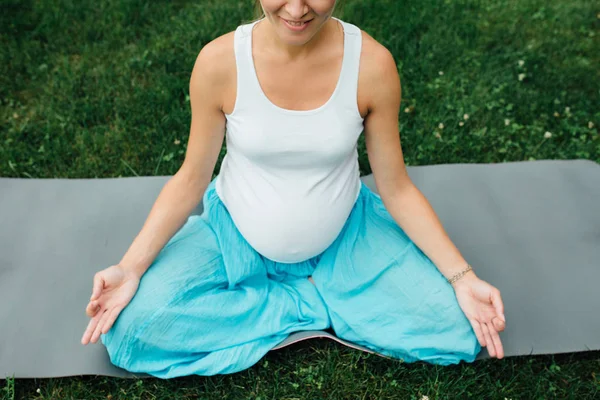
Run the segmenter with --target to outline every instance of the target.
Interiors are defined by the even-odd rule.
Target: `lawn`
[[[26,178],[98,178],[175,174],[184,158],[190,123],[189,78],[197,54],[207,42],[252,19],[252,0],[36,0],[3,0],[0,16],[0,118],[0,176]],[[550,159],[589,159],[600,163],[600,7],[587,0],[540,1],[477,0],[347,0],[335,15],[362,28],[390,50],[396,59],[403,89],[399,128],[405,160],[408,166],[454,163],[493,163]],[[458,398],[513,399],[590,399],[600,396],[600,352],[493,359],[446,367],[422,363],[404,364],[353,350],[328,341],[310,341],[272,352],[252,368],[232,375],[139,380],[89,376],[51,379],[7,379],[0,382],[0,398],[13,399],[289,399],[454,399]],[[362,135],[359,142],[361,175],[371,173]],[[226,148],[222,149],[214,174],[218,173]]]

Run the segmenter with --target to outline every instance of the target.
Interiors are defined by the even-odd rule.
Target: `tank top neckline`
[[[259,94],[271,108],[283,113],[293,115],[310,115],[321,111],[327,108],[332,103],[333,103],[341,87],[348,60],[348,45],[347,30],[344,24],[344,22],[337,18],[332,16],[331,18],[337,21],[341,25],[343,32],[343,47],[342,64],[334,90],[328,100],[319,107],[307,110],[294,110],[281,107],[275,104],[267,97],[262,88],[255,68],[254,59],[252,54],[253,34],[254,29],[257,23],[265,19],[264,17],[261,19],[251,23],[249,36],[247,53],[249,56],[249,62],[251,75],[258,90]]]

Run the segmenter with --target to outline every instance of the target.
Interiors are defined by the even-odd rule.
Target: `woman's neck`
[[[266,18],[256,24],[253,34],[256,39],[258,32],[259,40],[268,52],[276,53],[280,57],[290,61],[307,58],[311,55],[325,43],[327,43],[341,31],[339,24],[336,20],[330,17],[308,42],[302,45],[291,45],[282,41],[273,27],[272,23]]]

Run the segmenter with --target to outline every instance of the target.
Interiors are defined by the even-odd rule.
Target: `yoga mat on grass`
[[[600,349],[600,291],[600,165],[590,160],[541,160],[493,164],[453,164],[407,167],[411,179],[429,200],[450,237],[479,276],[501,290],[508,325],[501,336],[506,356],[575,352]],[[80,375],[101,375],[127,377],[148,375],[129,373],[112,365],[102,343],[81,346],[80,340],[89,320],[84,310],[91,294],[93,274],[119,261],[141,228],[168,176],[101,179],[32,179],[0,178],[0,371],[1,377],[40,378]],[[340,340],[326,332],[294,332],[272,351],[299,341],[315,337],[329,338],[362,350],[368,350]],[[376,190],[372,175],[361,179],[372,189]],[[483,348],[477,359],[488,358],[487,348]],[[201,204],[192,214],[202,213]]]

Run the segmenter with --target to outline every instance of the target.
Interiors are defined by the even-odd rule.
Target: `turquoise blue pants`
[[[225,206],[216,193],[213,179],[203,196],[204,208],[202,215],[192,215],[165,246],[142,278],[136,295],[119,316],[110,330],[100,336],[113,364],[132,372],[144,372],[160,378],[170,378],[195,374],[208,375],[233,373],[250,367],[294,331],[332,329],[338,337],[364,346],[378,353],[408,362],[421,361],[444,365],[473,361],[481,348],[469,322],[458,305],[453,289],[429,258],[415,245],[389,214],[379,196],[362,183],[360,194],[339,236],[324,252],[308,260],[292,264],[278,263],[263,257],[250,246],[236,228]]]

